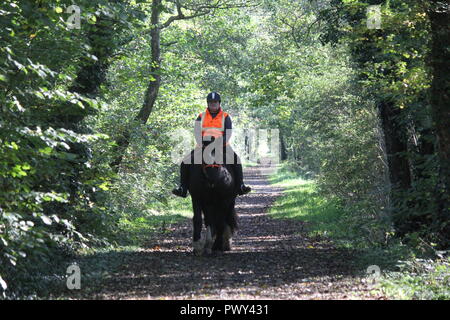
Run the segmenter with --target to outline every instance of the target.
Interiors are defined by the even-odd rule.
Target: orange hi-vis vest
[[[225,118],[229,115],[221,109],[219,113],[213,118],[211,114],[207,108],[206,111],[200,114],[201,118],[202,137],[205,136],[212,136],[216,138],[223,136],[225,132]]]

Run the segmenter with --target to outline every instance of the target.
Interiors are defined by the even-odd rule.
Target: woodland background
[[[333,201],[340,209],[339,223],[347,228],[346,243],[356,247],[374,250],[390,248],[400,243],[420,252],[445,252],[450,246],[450,196],[449,1],[395,0],[388,1],[328,0],[301,1],[269,0],[88,0],[3,0],[0,5],[0,292],[5,297],[20,297],[29,292],[30,276],[43,272],[59,257],[83,250],[122,245],[133,241],[132,230],[139,221],[158,221],[174,200],[170,192],[178,180],[178,165],[171,160],[171,132],[180,128],[191,130],[197,114],[206,108],[205,95],[211,91],[221,92],[223,109],[231,114],[235,129],[279,128],[282,160],[296,174],[315,180],[322,196]],[[367,5],[381,5],[381,29],[367,28]],[[71,4],[81,8],[80,29],[72,28],[67,22],[74,13],[65,11]]]

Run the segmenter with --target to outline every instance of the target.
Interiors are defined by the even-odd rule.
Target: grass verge
[[[318,236],[330,238],[338,247],[342,247],[359,250],[357,265],[364,271],[369,266],[378,266],[381,272],[375,287],[379,292],[392,299],[450,299],[450,263],[449,252],[438,252],[418,246],[413,247],[405,245],[399,239],[392,239],[388,242],[383,244],[371,243],[361,241],[361,232],[358,228],[357,220],[353,219],[355,225],[351,225],[346,217],[345,209],[338,200],[321,194],[315,181],[301,177],[285,164],[269,178],[270,183],[283,188],[283,196],[277,199],[269,212],[270,216],[276,219],[298,219],[306,222],[308,237]]]
[[[327,199],[318,192],[316,184],[314,180],[307,180],[299,177],[284,166],[282,166],[276,173],[269,178],[269,182],[274,185],[283,188],[283,196],[277,199],[269,211],[269,213],[273,218],[284,219],[298,219],[308,223],[308,236],[324,236],[341,241],[341,245],[345,246],[345,242],[348,229],[339,223],[341,211],[338,201],[334,199]]]

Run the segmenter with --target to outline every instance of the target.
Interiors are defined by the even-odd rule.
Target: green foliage
[[[368,266],[375,265],[381,269],[381,276],[377,281],[374,289],[392,299],[424,299],[449,300],[450,262],[446,251],[438,251],[416,235],[410,235],[409,247],[398,241],[391,239],[382,246],[378,240],[376,233],[381,231],[379,223],[370,225],[370,228],[365,228],[363,216],[357,216],[345,210],[345,208],[336,198],[330,199],[328,194],[318,192],[317,183],[313,180],[305,180],[297,175],[290,163],[286,162],[277,172],[270,177],[270,182],[278,187],[282,187],[284,191],[282,196],[276,200],[269,212],[270,216],[277,219],[297,219],[306,222],[305,226],[308,236],[312,238],[316,237],[333,241],[336,245],[358,250],[359,254],[356,262],[361,270],[366,270]]]
[[[315,235],[331,235],[343,243],[361,248],[372,247],[382,250],[392,244],[393,226],[402,225],[403,240],[418,248],[423,240],[440,242],[447,223],[438,217],[437,194],[442,192],[436,148],[436,132],[431,117],[429,92],[432,80],[427,64],[430,48],[430,27],[423,1],[387,1],[381,7],[382,29],[368,29],[366,25],[366,7],[378,1],[312,1],[262,0],[247,2],[258,7],[217,9],[195,18],[177,20],[161,31],[161,60],[158,72],[162,80],[149,120],[144,124],[136,120],[147,88],[154,79],[150,33],[151,2],[146,1],[107,0],[77,1],[81,9],[81,29],[70,29],[66,22],[70,15],[66,10],[74,1],[4,0],[0,6],[0,293],[28,294],[22,284],[30,279],[23,275],[30,269],[35,276],[59,257],[61,262],[76,250],[111,244],[137,244],[144,240],[142,236],[179,219],[191,209],[188,201],[174,199],[169,193],[178,178],[178,162],[171,158],[176,149],[171,135],[183,128],[182,140],[193,147],[193,121],[206,107],[204,98],[209,91],[220,91],[223,98],[222,107],[232,115],[234,128],[279,129],[287,164],[308,180],[293,180],[286,184],[287,194],[282,203],[284,217],[296,216],[315,225]],[[411,178],[405,189],[392,185],[391,157],[406,157]],[[384,103],[392,107],[394,133],[386,131],[379,107]],[[386,140],[397,133],[406,147],[398,154],[388,152]],[[179,13],[173,1],[162,1],[159,9],[163,20]],[[201,1],[182,1],[187,18]],[[110,163],[119,156],[123,156],[118,173],[111,170]],[[117,154],[117,141],[130,142],[123,154]],[[283,170],[278,178],[282,181],[287,173]]]
[[[431,36],[430,23],[427,17],[428,4],[421,1],[391,1],[381,4],[380,29],[371,29],[366,26],[366,10],[370,4],[378,4],[370,1],[337,1],[331,6],[339,12],[340,21],[332,20],[328,17],[328,23],[325,34],[332,38],[331,34],[338,35],[337,41],[348,43],[357,73],[357,80],[369,89],[370,95],[380,110],[387,157],[387,162],[391,186],[389,197],[388,212],[391,216],[398,235],[403,236],[408,233],[418,232],[429,241],[437,241],[444,247],[447,242],[444,232],[446,222],[439,219],[439,194],[442,189],[439,185],[439,166],[437,162],[436,137],[432,122],[430,88],[432,77],[426,62],[430,59]],[[398,164],[402,159],[406,159],[401,168]]]
[[[382,227],[382,224],[375,217],[361,214],[367,209],[367,203],[361,204],[357,215],[351,211],[344,201],[328,192],[324,192],[319,189],[320,184],[313,180],[307,180],[297,177],[304,175],[293,169],[288,161],[271,177],[270,181],[276,185],[282,187],[284,191],[282,197],[276,201],[275,205],[271,208],[270,213],[274,218],[293,219],[298,219],[307,222],[308,230],[310,236],[320,236],[330,238],[338,244],[342,246],[356,248],[367,248],[378,245],[383,242],[379,237],[385,237],[386,226]],[[356,206],[352,206],[351,209],[355,210]]]
[[[100,36],[88,39],[87,35],[95,33],[97,17],[101,18],[112,7],[103,1],[81,1],[77,4],[82,7],[81,23],[84,28],[71,30],[66,23],[69,16],[63,9],[71,5],[72,1],[58,1],[53,3],[38,1],[7,1],[1,2],[0,9],[0,62],[0,175],[1,192],[0,197],[0,260],[1,292],[13,292],[19,289],[20,282],[14,281],[21,272],[34,265],[48,266],[51,262],[49,258],[57,248],[74,249],[95,243],[101,243],[108,232],[105,224],[109,218],[102,205],[102,194],[111,176],[109,170],[92,166],[92,146],[98,140],[107,137],[93,132],[81,122],[84,118],[95,113],[98,108],[98,102],[77,89],[79,72],[86,66],[97,62],[100,52],[93,52],[94,43],[106,40]]]
[[[401,271],[395,272],[391,272],[385,275],[379,284],[380,290],[387,295],[395,299],[432,300],[450,300],[450,258],[435,261],[430,259],[416,259],[405,261],[400,261],[398,266]]]
[[[279,173],[270,180],[278,186],[283,188],[283,196],[276,201],[275,205],[271,207],[269,214],[273,217],[279,219],[298,219],[307,223],[310,236],[330,236],[337,239],[348,241],[348,230],[339,229],[340,225],[335,222],[342,218],[342,209],[336,200],[330,200],[326,199],[317,192],[317,187],[313,180],[304,180],[300,178],[292,178],[292,172],[287,171],[289,178]]]
[[[318,178],[319,188],[332,197],[338,197],[353,216],[351,224],[369,230],[379,229],[372,241],[383,243],[386,233],[392,234],[388,224],[392,222],[397,235],[402,236],[411,232],[420,232],[421,236],[445,245],[445,224],[439,216],[438,195],[443,190],[439,185],[439,170],[429,104],[430,71],[426,66],[429,49],[430,30],[425,7],[421,1],[389,1],[381,6],[381,29],[368,29],[366,11],[369,5],[378,3],[370,1],[333,1],[326,3],[314,1],[309,4],[265,1],[272,13],[267,20],[276,36],[262,43],[264,51],[256,62],[250,89],[256,117],[263,119],[266,126],[279,127],[287,156],[304,175]]]
[[[316,40],[322,31],[318,26],[319,15],[324,8],[316,3],[306,7],[298,3],[293,11],[291,3],[279,2],[270,4],[276,8],[267,19],[274,35],[257,46],[262,52],[255,63],[249,88],[252,92],[253,115],[262,120],[264,126],[279,128],[289,163],[305,178],[316,178],[318,191],[332,201],[337,201],[345,213],[341,218],[347,220],[347,225],[355,230],[353,239],[363,245],[370,243],[384,243],[390,230],[386,209],[388,204],[387,172],[386,161],[381,140],[382,134],[371,90],[357,81],[354,66],[350,58],[351,51],[346,43],[323,44]]]

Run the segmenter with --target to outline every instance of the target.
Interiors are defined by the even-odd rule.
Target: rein
[[[203,164],[203,166],[202,164],[203,168],[212,167],[220,167],[223,165],[219,164]]]
[[[215,185],[211,183],[207,173],[206,170],[207,167],[216,167],[218,168],[224,165],[218,164],[202,164],[202,169],[203,173],[206,178],[208,182],[209,187],[213,188],[214,186]]]
[[[210,167],[214,167],[219,168],[224,166],[224,164],[208,164],[202,163],[202,171],[204,175],[207,179],[208,181],[209,179],[209,178],[206,171],[206,168]],[[202,147],[202,152],[204,148],[205,147]]]

